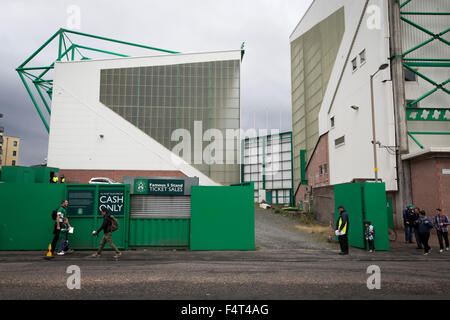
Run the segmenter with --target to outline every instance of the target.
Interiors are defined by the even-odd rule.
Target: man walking
[[[103,250],[105,244],[108,243],[109,245],[116,253],[114,256],[115,259],[117,259],[121,256],[121,252],[118,249],[114,244],[112,240],[112,219],[106,208],[107,207],[103,207],[101,211],[102,214],[104,218],[103,223],[99,230],[98,231],[94,231],[93,233],[96,237],[103,229],[104,234],[100,244],[100,246],[97,252],[91,256],[96,257],[100,256]]]
[[[340,213],[340,215],[337,221],[336,226],[336,234],[338,237],[340,245],[341,252],[338,254],[343,255],[347,255],[349,251],[348,246],[348,235],[349,219],[348,214],[345,210],[343,206],[339,206],[338,209]]]
[[[436,229],[439,242],[440,246],[440,253],[444,253],[444,240],[445,242],[445,251],[449,251],[448,227],[449,223],[450,225],[449,218],[445,215],[443,215],[441,210],[439,207],[436,211],[437,215],[433,217],[433,224]]]
[[[52,255],[54,254],[56,247],[57,241],[59,240],[60,236],[61,229],[64,219],[66,215],[66,210],[68,206],[68,200],[64,200],[63,199],[60,207],[57,212],[56,217],[56,221],[54,225],[54,230],[53,232],[54,236],[51,245],[51,251]]]

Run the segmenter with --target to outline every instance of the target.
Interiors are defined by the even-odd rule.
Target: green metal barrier
[[[190,218],[153,218],[149,219],[143,218],[130,218],[129,247],[189,247],[190,222]]]
[[[252,182],[243,185],[223,186],[192,186],[191,191],[191,222],[190,245],[191,250],[255,250],[255,244],[254,186]]]
[[[385,183],[364,182],[366,183],[356,183],[340,184],[334,186],[335,207],[335,222],[339,216],[338,206],[343,205],[349,216],[349,232],[348,237],[350,246],[361,248],[365,248],[364,225],[364,221],[370,221],[375,229],[375,250],[389,250],[388,221],[386,211],[386,206],[387,200],[386,198]]]
[[[98,237],[93,236],[92,232],[99,229],[103,221],[103,217],[101,214],[101,207],[106,206],[109,212],[116,217],[119,223],[119,229],[113,233],[113,241],[116,246],[121,249],[128,249],[129,212],[130,194],[130,186],[121,184],[67,184],[66,198],[69,200],[69,206],[67,212],[71,226],[74,227],[74,234],[69,236],[69,240],[71,248],[76,249],[94,249],[99,246],[101,239],[101,235]]]
[[[65,185],[61,184],[21,183],[0,183],[0,250],[46,250],[51,242],[53,237],[54,220],[51,217],[51,212],[60,205],[65,195]]]

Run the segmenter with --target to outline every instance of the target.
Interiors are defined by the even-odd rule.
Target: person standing
[[[59,240],[63,222],[66,215],[66,210],[68,206],[68,200],[64,199],[62,202],[60,207],[57,212],[54,226],[54,230],[53,232],[54,236],[51,245],[51,250],[52,256],[55,251],[57,242]]]
[[[418,221],[420,214],[420,209],[417,207],[414,208],[414,213],[412,219],[413,222],[412,223],[417,246],[416,249],[422,249],[422,245],[419,234],[418,227]]]
[[[103,216],[103,223],[99,230],[93,232],[93,235],[98,236],[99,232],[103,230],[104,234],[100,244],[100,246],[97,252],[91,255],[94,257],[96,257],[100,256],[106,243],[108,243],[110,246],[115,252],[114,258],[117,259],[121,256],[121,253],[115,245],[112,240],[112,219],[106,207],[102,207],[101,212]]]
[[[348,242],[349,219],[348,213],[346,212],[344,207],[339,205],[338,209],[340,213],[340,215],[338,218],[336,225],[336,234],[338,237],[340,245],[341,252],[338,254],[342,255],[346,255],[349,253]]]
[[[412,236],[414,229],[413,223],[414,221],[414,207],[411,203],[407,208],[404,209],[403,214],[403,218],[405,230],[405,243],[412,243]]]
[[[424,255],[428,255],[431,250],[431,248],[428,243],[431,230],[433,229],[433,225],[426,215],[425,211],[421,210],[420,212],[420,216],[418,220],[418,229],[421,242],[424,248]]]
[[[373,226],[370,221],[366,221],[365,224],[365,228],[364,232],[365,234],[365,238],[367,242],[367,251],[371,252],[371,253],[375,251],[374,239],[375,235],[375,231]]]
[[[445,251],[449,251],[448,227],[449,224],[450,226],[449,218],[445,215],[442,214],[442,210],[439,208],[435,210],[437,214],[433,219],[433,223],[436,230],[440,247],[440,253],[444,253],[444,240],[445,242]]]

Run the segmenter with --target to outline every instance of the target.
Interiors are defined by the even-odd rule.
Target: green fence
[[[0,183],[0,250],[46,250],[53,237],[54,220],[51,217],[51,212],[60,205],[65,195],[65,185],[61,184],[21,183]]]
[[[130,218],[129,247],[189,247],[190,222],[189,218]]]
[[[335,222],[339,215],[338,207],[342,204],[349,216],[349,230],[348,237],[350,246],[361,248],[365,248],[364,227],[364,221],[370,221],[374,227],[375,231],[375,250],[389,250],[388,221],[387,209],[386,208],[387,203],[385,187],[384,183],[365,182],[364,184],[358,183],[339,184],[334,186],[335,210]]]
[[[102,237],[94,237],[92,234],[93,230],[98,230],[101,226],[103,219],[101,212],[103,206],[107,207],[108,211],[117,218],[119,225],[119,229],[113,233],[113,242],[119,248],[124,249],[128,249],[129,212],[130,194],[130,186],[119,184],[67,184],[66,198],[69,200],[69,206],[67,212],[71,226],[74,227],[74,234],[69,236],[70,246],[74,249],[93,249],[98,247]]]
[[[252,182],[248,184],[224,187],[196,186],[192,186],[191,191],[191,222],[190,245],[191,250],[255,250],[255,226],[254,203],[254,187]]]

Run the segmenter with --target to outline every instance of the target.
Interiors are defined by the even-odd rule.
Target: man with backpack
[[[92,233],[96,236],[103,230],[104,234],[99,247],[98,251],[91,256],[96,257],[100,256],[103,250],[105,244],[108,243],[115,252],[114,258],[117,259],[121,256],[121,252],[118,249],[114,244],[112,240],[112,232],[117,230],[118,226],[117,219],[109,214],[107,209],[108,208],[104,207],[100,210],[103,216],[103,223],[99,230]]]
[[[54,236],[51,245],[51,250],[52,256],[55,251],[57,242],[59,240],[62,227],[63,227],[64,219],[66,216],[67,212],[66,212],[68,205],[68,199],[63,199],[60,207],[52,212],[52,219],[55,220],[54,228],[53,232]]]

